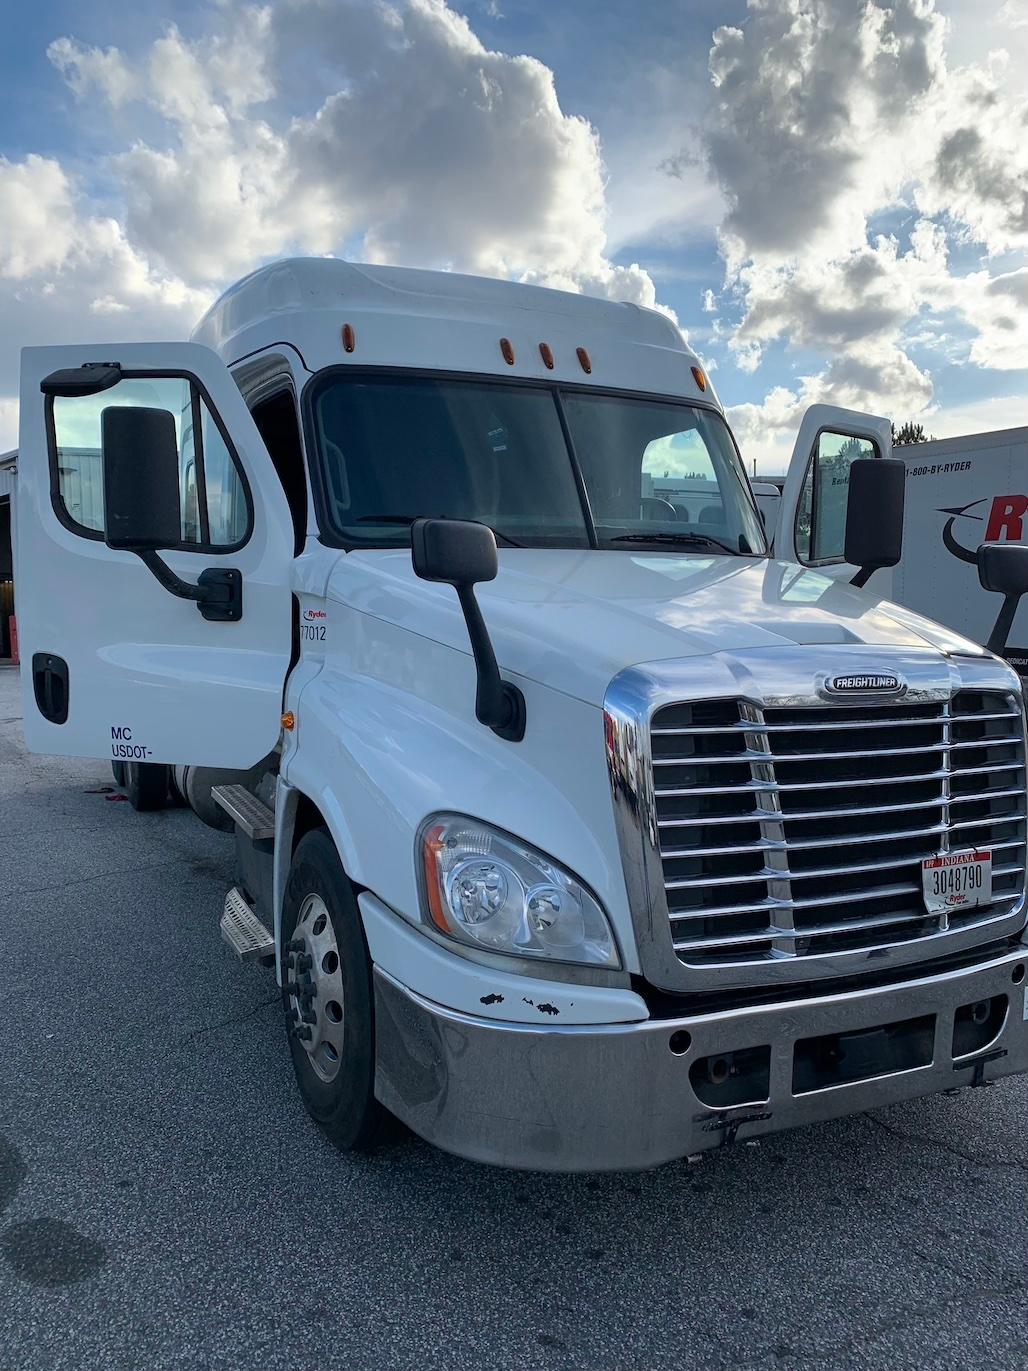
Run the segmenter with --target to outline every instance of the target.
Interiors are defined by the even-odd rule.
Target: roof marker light
[[[546,368],[550,370],[554,369],[554,358],[552,350],[549,344],[545,343],[539,343],[539,349],[540,355]]]
[[[702,393],[707,389],[707,382],[705,374],[702,368],[696,364],[691,367],[692,376]]]
[[[590,356],[586,349],[580,346],[576,350],[578,359],[583,371],[587,374],[591,374],[592,370],[592,365]]]
[[[356,342],[355,330],[351,324],[347,323],[342,327],[342,340],[344,349],[347,353],[351,353],[355,352]]]
[[[515,359],[514,347],[508,338],[504,337],[500,339],[500,345],[501,353],[505,361],[509,365],[514,365]]]

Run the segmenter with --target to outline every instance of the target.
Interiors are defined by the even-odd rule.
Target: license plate
[[[967,850],[945,854],[922,861],[922,880],[924,903],[929,913],[938,914],[956,911],[992,903],[992,851]]]

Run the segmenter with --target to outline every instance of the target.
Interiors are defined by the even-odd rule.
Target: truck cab
[[[242,280],[216,303],[187,343],[30,348],[23,353],[17,554],[27,742],[33,751],[205,769],[236,832],[238,874],[220,923],[238,954],[274,964],[297,1083],[309,1113],[340,1148],[372,1146],[390,1113],[439,1146],[482,1161],[551,1171],[643,1167],[791,1125],[1026,1070],[1025,721],[1019,677],[986,649],[848,582],[887,573],[889,447],[886,421],[820,406],[807,414],[782,503],[801,500],[811,451],[819,454],[808,538],[844,521],[848,575],[770,558],[763,522],[711,380],[670,321],[653,311],[518,284],[324,259],[275,263]],[[863,510],[835,498],[831,458],[852,459],[862,458]]]

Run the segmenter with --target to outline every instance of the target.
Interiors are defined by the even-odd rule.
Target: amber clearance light
[[[693,365],[691,368],[692,375],[701,392],[705,392],[707,385],[707,380],[703,369],[697,365]]]
[[[446,916],[442,902],[439,866],[444,845],[445,825],[435,824],[423,835],[423,859],[425,882],[425,891],[431,919],[438,929],[446,934],[452,931]]]

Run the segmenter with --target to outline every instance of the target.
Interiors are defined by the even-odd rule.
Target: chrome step
[[[227,784],[211,788],[211,794],[213,799],[234,821],[242,832],[252,840],[259,841],[273,838],[275,831],[275,812],[244,786],[237,784]]]
[[[220,922],[220,929],[223,938],[241,961],[273,959],[274,955],[274,937],[254,911],[240,889],[234,886],[226,895],[224,909]]]

